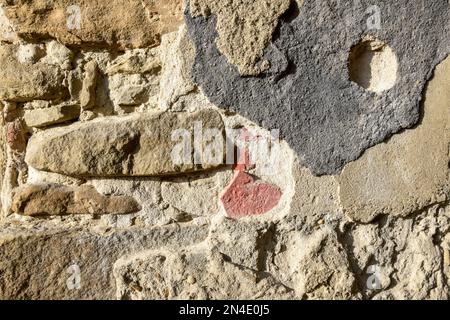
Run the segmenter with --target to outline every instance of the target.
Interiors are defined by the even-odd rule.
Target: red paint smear
[[[244,217],[264,214],[274,208],[278,203],[282,194],[279,188],[269,184],[255,182],[255,179],[250,175],[245,172],[239,171],[235,173],[234,179],[221,198],[221,200],[228,216],[232,218],[240,218]]]

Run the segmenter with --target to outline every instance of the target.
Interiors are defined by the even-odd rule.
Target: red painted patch
[[[250,175],[241,171],[235,173],[234,179],[221,198],[221,200],[228,216],[232,218],[240,218],[244,217],[264,214],[274,208],[278,203],[282,194],[280,189],[273,185],[260,182],[255,182],[255,179]]]

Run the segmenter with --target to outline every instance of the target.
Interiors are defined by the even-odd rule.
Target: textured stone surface
[[[32,222],[10,223],[3,224],[0,233],[0,268],[2,276],[0,283],[0,298],[6,299],[116,299],[116,286],[113,271],[113,263],[123,255],[144,250],[167,248],[177,248],[181,245],[189,246],[204,240],[207,235],[207,228],[188,224],[181,226],[170,226],[158,228],[144,228],[118,229],[108,232],[107,228],[86,223],[75,222],[37,221]],[[80,285],[79,290],[67,284],[76,284],[75,273],[74,265],[78,266]]]
[[[163,26],[177,27],[180,16],[169,13],[180,1],[79,0],[81,29],[63,29],[76,24],[76,8],[66,1],[0,0],[0,90],[0,123],[0,299],[408,299],[450,299],[449,109],[448,4],[446,0],[386,1],[303,1],[193,0],[185,2],[187,24],[166,35]]]
[[[273,185],[258,181],[255,181],[254,177],[244,172],[237,171],[231,183],[221,197],[222,203],[228,216],[232,218],[239,218],[248,216],[259,215],[266,213],[275,207],[278,203],[282,195],[280,189]]]
[[[450,196],[449,156],[450,138],[450,81],[449,77],[450,69],[450,58],[447,59],[437,67],[433,78],[428,84],[424,98],[423,118],[418,126],[392,138],[387,142],[374,147],[366,152],[361,159],[348,165],[339,178],[340,192],[340,197],[344,210],[352,219],[363,222],[369,222],[381,214],[401,215],[405,216],[436,203],[444,203]]]
[[[62,185],[24,185],[14,191],[12,207],[13,212],[28,216],[37,216],[83,214],[94,214],[98,215],[105,214],[127,214],[136,212],[140,210],[140,206],[133,198],[125,196],[119,197],[107,197],[100,194],[91,186],[81,186],[77,188],[66,187]]]
[[[32,127],[43,127],[55,124],[61,123],[78,118],[80,114],[80,106],[76,105],[61,105],[48,108],[39,109],[31,110],[26,111],[24,115],[24,119],[27,126]]]
[[[208,177],[196,176],[175,179],[162,183],[161,194],[164,201],[178,210],[191,216],[210,216],[218,213],[219,209],[219,204],[218,199],[220,194],[232,178],[232,172],[221,171],[216,173],[212,176]]]
[[[33,136],[27,151],[26,160],[29,165],[37,169],[73,176],[141,176],[168,175],[183,172],[202,171],[220,166],[223,162],[218,164],[205,161],[197,165],[192,157],[189,163],[177,164],[172,155],[180,141],[172,138],[173,130],[187,130],[190,140],[194,132],[194,122],[201,121],[205,130],[209,128],[218,130],[219,135],[224,135],[224,125],[219,113],[210,109],[193,114],[181,113],[162,113],[110,118],[82,124],[75,124],[66,128],[60,128],[49,130]],[[207,140],[202,144],[204,152],[199,154],[206,161],[207,151]]]
[[[85,68],[85,77],[83,81],[82,89],[80,95],[80,102],[82,110],[87,110],[93,108],[95,104],[96,88],[98,77],[98,67],[97,62],[93,60],[86,63]]]
[[[193,17],[215,15],[217,20],[217,26],[218,38],[216,44],[221,53],[227,57],[228,62],[236,67],[241,75],[257,75],[265,71],[270,68],[270,63],[266,60],[261,61],[264,51],[270,42],[278,22],[279,17],[287,11],[291,1],[287,0],[274,1],[264,0],[225,1],[215,0],[192,0],[190,3],[190,10]]]
[[[108,2],[101,0],[84,0],[74,3],[68,0],[44,1],[2,0],[0,3],[3,7],[4,14],[13,28],[19,36],[25,39],[42,38],[55,38],[68,45],[88,45],[113,46],[122,48],[151,46],[159,44],[161,34],[175,30],[182,20],[182,0],[162,0],[147,2],[136,0],[127,1],[115,0]]]
[[[278,283],[272,277],[263,277],[250,269],[245,269],[228,262],[217,252],[206,252],[193,249],[184,251],[154,252],[143,253],[131,258],[119,260],[114,267],[114,271],[117,281],[118,299],[204,299],[227,299],[231,296],[236,299],[270,299],[275,297],[287,299],[292,298],[292,291]]]
[[[63,85],[64,75],[60,67],[43,63],[37,63],[33,65],[26,63],[20,63],[18,54],[19,46],[15,45],[0,45],[0,77],[2,80],[0,83],[0,99],[11,101],[28,101],[36,99],[49,99],[61,97],[65,94],[66,90]]]
[[[258,77],[242,77],[220,52],[216,44],[218,35],[218,18],[214,15],[207,17],[193,17],[188,9],[186,16],[189,32],[196,48],[196,56],[192,74],[194,79],[213,103],[221,107],[234,110],[267,129],[277,128],[306,165],[317,175],[338,173],[349,162],[357,159],[363,151],[402,129],[418,123],[421,93],[435,66],[450,51],[448,33],[448,2],[444,0],[428,1],[382,1],[377,4],[382,15],[383,24],[381,30],[367,30],[367,9],[373,4],[366,1],[331,7],[324,1],[306,1],[296,14],[294,10],[280,21],[272,43],[266,49],[263,58],[271,63],[271,68]],[[348,64],[351,47],[362,41],[365,35],[373,35],[392,48],[399,61],[399,76],[396,84],[392,89],[377,95],[358,86],[349,79]],[[411,39],[420,39],[415,47],[411,45]],[[436,23],[428,24],[432,20]]]

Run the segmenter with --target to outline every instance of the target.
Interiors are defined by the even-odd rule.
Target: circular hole
[[[349,61],[349,70],[350,80],[367,90],[372,92],[379,93],[391,89],[395,84],[397,80],[398,66],[397,56],[390,46],[374,38],[368,38],[361,41],[351,49]]]

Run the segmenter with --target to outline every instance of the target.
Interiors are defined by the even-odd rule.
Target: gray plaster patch
[[[235,66],[229,64],[226,59],[218,50],[215,43],[217,37],[216,16],[192,18],[188,8],[185,14],[190,36],[196,46],[196,56],[192,71],[193,80],[200,85],[205,93],[212,102],[222,108],[237,112],[267,129],[280,129],[282,136],[300,156],[302,162],[316,175],[333,174],[339,173],[346,164],[357,159],[366,149],[379,143],[402,129],[412,127],[419,121],[422,92],[435,67],[449,53],[449,5],[447,0],[390,0],[376,1],[381,17],[381,29],[368,30],[367,21],[371,15],[366,10],[374,5],[374,1],[328,0],[306,1],[295,15],[295,7],[281,19],[272,42],[265,50],[264,58],[270,62],[271,68],[262,75],[254,77],[241,77]],[[369,36],[377,39],[391,48],[398,59],[398,73],[395,85],[388,90],[377,93],[365,89],[350,80],[348,66],[351,49]]]

